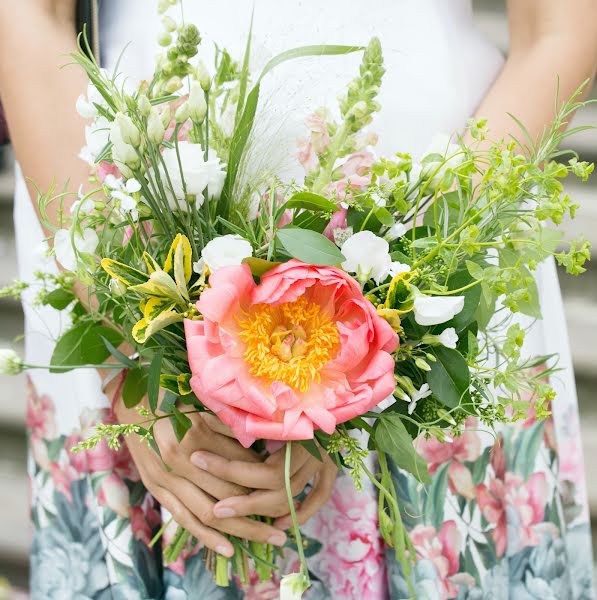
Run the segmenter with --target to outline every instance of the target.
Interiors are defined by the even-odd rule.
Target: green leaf
[[[330,221],[328,217],[323,215],[321,212],[310,212],[304,211],[295,216],[292,221],[292,226],[301,228],[302,229],[307,229],[321,233],[325,230]]]
[[[155,414],[158,404],[158,399],[160,384],[161,367],[163,356],[163,348],[160,348],[154,355],[151,362],[149,370],[147,391],[148,391],[149,406],[152,413]]]
[[[164,395],[161,402],[160,406],[160,410],[165,413],[172,412],[178,398],[177,394],[167,390]]]
[[[335,244],[323,235],[313,231],[288,226],[278,230],[276,235],[277,239],[291,257],[296,258],[304,262],[316,265],[329,266],[337,265],[343,262],[345,258]]]
[[[181,442],[187,432],[192,426],[192,422],[190,418],[179,410],[176,406],[173,406],[173,416],[171,419],[174,429],[176,435],[179,442]]]
[[[55,309],[60,311],[65,309],[75,298],[74,294],[70,291],[63,289],[59,288],[52,291],[45,295],[43,302],[44,305],[49,305]]]
[[[259,82],[267,73],[280,64],[293,59],[312,56],[337,55],[352,53],[364,50],[364,46],[328,45],[308,45],[287,50],[279,54],[270,60],[265,66],[258,80]]]
[[[110,353],[104,342],[104,338],[114,346],[118,346],[123,339],[120,333],[112,329],[93,322],[82,322],[73,327],[60,337],[56,345],[50,362],[51,366],[50,372],[55,373],[68,371],[75,367],[89,365],[100,365],[109,357]]]
[[[147,379],[148,379],[146,370],[141,368],[136,368],[128,371],[124,384],[122,392],[123,401],[126,407],[130,409],[137,405],[143,398],[147,391]]]
[[[289,209],[294,209],[296,208],[314,211],[319,211],[334,212],[339,210],[337,204],[321,195],[305,191],[294,194],[285,204],[285,207]]]
[[[435,355],[437,360],[431,363],[431,369],[427,374],[427,381],[435,397],[440,401],[450,408],[455,408],[469,396],[470,374],[468,366],[465,359],[458,351],[439,346],[429,350]]]
[[[301,440],[299,443],[314,457],[319,461],[323,462],[322,456],[320,451],[318,447],[312,439],[305,440]]]
[[[112,344],[106,338],[102,337],[103,342],[111,355],[119,360],[121,365],[130,369],[134,369],[138,367],[138,363],[131,359],[121,352]]]
[[[264,259],[253,257],[248,257],[241,262],[248,264],[251,270],[251,273],[255,276],[260,277],[275,267],[281,264],[280,262],[270,261]]]
[[[408,433],[399,415],[395,414],[384,414],[382,418],[381,414],[375,432],[375,438],[376,444],[380,450],[386,453],[394,462],[398,467],[410,473],[418,480],[423,483],[430,483],[431,479],[426,462],[416,451],[413,444],[413,439]]]

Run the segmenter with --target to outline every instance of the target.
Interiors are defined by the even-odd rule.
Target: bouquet
[[[571,274],[580,274],[589,255],[588,241],[563,242],[557,226],[578,207],[563,190],[562,180],[571,175],[586,181],[594,166],[558,150],[568,118],[579,105],[578,94],[561,106],[552,125],[535,144],[521,126],[521,139],[491,141],[484,119],[469,122],[467,146],[460,137],[441,139],[420,161],[401,151],[387,157],[375,155],[376,136],[369,128],[381,106],[375,101],[384,77],[382,48],[375,37],[366,48],[328,45],[293,48],[273,58],[257,77],[249,71],[250,33],[244,57],[238,60],[217,47],[213,69],[196,60],[202,39],[195,25],[178,23],[167,13],[175,2],[161,2],[163,50],[151,80],[134,85],[99,68],[84,45],[74,59],[86,71],[91,84],[76,109],[89,120],[82,157],[91,166],[90,190],[81,192],[57,226],[46,219],[56,259],[65,270],[59,277],[42,276],[41,302],[68,312],[73,326],[57,341],[50,367],[55,372],[105,363],[122,370],[124,404],[139,409],[138,424],[100,425],[78,448],[91,448],[103,438],[117,448],[123,436],[139,435],[159,452],[152,431],[158,419],[169,419],[180,441],[191,425],[189,413],[208,410],[230,428],[242,445],[266,453],[272,440],[286,444],[286,480],[293,545],[301,560],[301,571],[284,577],[282,587],[299,596],[310,584],[289,481],[291,441],[298,442],[321,461],[326,453],[340,469],[347,469],[357,489],[368,478],[379,491],[379,530],[407,575],[415,553],[403,524],[390,471],[392,464],[414,476],[422,487],[429,483],[428,467],[412,442],[421,436],[448,443],[460,435],[471,415],[488,428],[526,417],[532,401],[536,417],[546,417],[554,394],[548,380],[556,365],[552,356],[522,357],[525,330],[513,316],[517,313],[541,318],[533,269],[550,255]],[[315,108],[297,152],[305,178],[291,181],[249,168],[262,78],[283,61],[361,52],[361,67],[334,107]],[[231,559],[206,553],[218,584],[227,585],[231,575],[246,583],[253,568],[263,581],[272,578],[278,548],[231,538],[237,554]],[[198,543],[180,527],[165,557],[174,561],[184,547]],[[7,351],[0,358],[4,373],[33,367]],[[66,200],[68,193],[39,194],[40,213]],[[89,302],[82,302],[72,292],[75,282],[88,286]],[[137,350],[131,357],[116,349],[124,340]],[[366,457],[375,452],[379,469],[370,469]],[[18,282],[4,293],[19,293],[28,283]],[[148,407],[138,404],[147,395]]]

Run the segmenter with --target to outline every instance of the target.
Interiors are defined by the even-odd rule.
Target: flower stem
[[[292,522],[292,527],[296,542],[298,555],[301,565],[301,572],[308,582],[308,571],[300,529],[297,519],[290,482],[290,470],[291,458],[292,442],[288,441],[286,444],[285,467],[284,478],[285,476],[285,485],[289,509]]]
[[[215,581],[216,585],[223,587],[228,587],[230,582],[228,573],[229,567],[229,558],[225,556],[220,554],[216,554]]]

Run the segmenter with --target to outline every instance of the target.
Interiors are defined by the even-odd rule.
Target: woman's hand
[[[205,450],[196,451],[191,456],[191,461],[206,473],[215,475],[235,484],[256,490],[248,494],[234,494],[216,503],[213,508],[213,514],[223,522],[230,518],[248,515],[259,515],[277,518],[273,525],[286,530],[291,524],[284,474],[286,448],[283,447],[270,456],[262,463],[235,459]],[[290,474],[290,485],[293,497],[301,493],[309,481],[313,482],[312,488],[296,511],[298,521],[301,525],[314,515],[330,498],[338,470],[327,453],[321,450],[323,462],[314,457],[301,444],[293,443],[291,455]]]
[[[142,440],[135,436],[128,436],[127,444],[145,487],[172,515],[177,524],[182,526],[207,547],[226,556],[232,556],[234,550],[224,533],[250,540],[281,546],[286,542],[286,535],[277,528],[245,517],[228,518],[222,519],[216,517],[213,510],[216,500],[247,493],[246,487],[228,481],[217,472],[209,473],[194,466],[190,460],[191,453],[208,449],[219,454],[223,460],[241,461],[245,464],[257,465],[261,459],[256,453],[244,448],[236,441],[212,429],[209,424],[210,415],[202,414],[188,414],[193,424],[181,442],[177,440],[171,425],[167,419],[159,420],[154,427],[154,438],[160,450],[162,458]],[[117,411],[120,422],[135,422],[140,418],[129,413],[125,420],[122,413],[128,410],[122,408]],[[213,423],[218,420],[211,417]]]

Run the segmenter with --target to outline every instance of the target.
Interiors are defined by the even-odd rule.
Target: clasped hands
[[[154,438],[160,450],[162,459],[139,438],[130,435],[127,443],[142,480],[149,492],[172,514],[174,521],[186,529],[205,546],[225,556],[232,556],[234,550],[225,533],[244,539],[281,546],[286,542],[285,530],[291,526],[291,522],[284,478],[285,446],[265,459],[254,451],[243,447],[234,437],[231,431],[214,416],[206,413],[188,414],[193,424],[181,442],[177,440],[171,425],[167,419],[159,420],[154,427]],[[294,443],[291,451],[290,480],[293,497],[300,494],[311,481],[312,488],[300,504],[295,501],[298,522],[303,524],[321,508],[330,497],[337,473],[336,466],[325,452],[321,452],[323,463],[311,455],[302,445]],[[275,518],[271,525],[248,518],[251,514]]]

